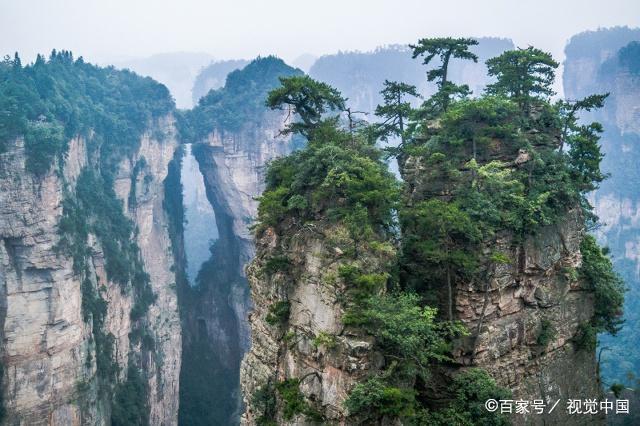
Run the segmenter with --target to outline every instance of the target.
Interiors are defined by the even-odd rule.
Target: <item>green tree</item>
[[[289,112],[297,114],[302,122],[291,122],[285,129],[285,133],[299,133],[310,139],[314,130],[318,128],[323,120],[323,114],[332,111],[342,111],[345,107],[345,100],[337,89],[304,75],[304,76],[280,77],[281,86],[271,91],[268,95],[266,105],[272,109],[283,109],[288,108]],[[337,116],[327,119],[337,121]]]
[[[464,96],[470,93],[469,89],[467,85],[456,85],[448,80],[448,72],[450,60],[454,58],[477,62],[478,57],[473,53],[469,51],[469,47],[478,44],[478,41],[470,38],[455,38],[448,37],[444,38],[430,38],[420,39],[416,45],[409,45],[413,50],[413,58],[424,56],[423,64],[428,65],[437,55],[441,61],[441,65],[427,72],[428,81],[440,80],[437,82],[439,88],[438,93],[434,96],[433,101],[442,111],[446,111],[450,102],[450,98],[456,95],[460,95]]]
[[[608,251],[600,248],[592,235],[586,235],[580,246],[582,257],[582,265],[579,271],[582,276],[595,292],[595,313],[593,319],[593,326],[600,332],[607,332],[613,335],[617,334],[623,322],[622,316],[624,301],[625,286],[620,276],[614,271],[612,263],[608,256]]]
[[[405,141],[405,125],[412,110],[410,102],[405,100],[406,96],[417,97],[421,97],[415,86],[403,83],[393,81],[385,80],[384,84],[384,88],[381,92],[384,101],[384,105],[378,105],[374,114],[384,119],[379,126],[381,135],[384,141],[390,136],[399,136],[403,145]]]
[[[449,359],[447,354],[450,349],[447,338],[463,335],[467,332],[462,325],[455,323],[440,322],[436,320],[437,309],[421,306],[418,294],[407,292],[398,292],[372,296],[365,300],[361,306],[349,311],[345,319],[345,324],[357,324],[364,328],[367,332],[376,337],[376,341],[392,361],[400,362],[400,366],[404,371],[420,375],[424,380],[428,377],[430,361],[443,361]]]
[[[604,102],[609,95],[609,93],[599,95],[591,95],[577,101],[563,100],[558,101],[556,105],[562,120],[563,124],[560,147],[562,153],[564,145],[571,134],[577,127],[578,115],[579,111],[585,111],[589,112],[594,109],[598,109],[604,107]]]
[[[406,209],[401,216],[403,228],[405,230],[404,241],[405,246],[403,263],[407,268],[420,270],[424,267],[423,273],[415,270],[410,274],[415,277],[430,277],[429,279],[444,279],[447,286],[447,316],[449,320],[453,320],[453,282],[456,276],[462,276],[469,275],[473,271],[476,261],[472,245],[479,240],[481,235],[477,225],[471,219],[467,213],[463,211],[457,203],[442,201],[438,199],[430,199],[416,204],[414,208]]]
[[[500,56],[490,59],[486,62],[489,75],[497,78],[496,82],[487,86],[487,93],[492,94],[505,95],[513,98],[524,113],[528,113],[531,102],[534,98],[547,97],[554,94],[551,86],[555,78],[555,70],[559,64],[552,58],[551,54],[530,46],[525,49],[520,49],[503,52]]]

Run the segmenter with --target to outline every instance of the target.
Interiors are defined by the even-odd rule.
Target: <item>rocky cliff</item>
[[[398,152],[404,190],[390,175],[366,131],[343,130],[336,119],[309,124],[309,141],[304,149],[271,163],[258,212],[256,257],[247,269],[254,308],[250,317],[252,345],[242,364],[241,379],[246,407],[241,423],[249,425],[288,424],[604,424],[604,415],[584,416],[568,415],[567,400],[602,397],[597,363],[595,334],[604,330],[615,335],[620,324],[623,287],[607,256],[586,232],[592,212],[585,195],[601,181],[597,126],[578,127],[575,116],[564,114],[546,98],[531,96],[522,104],[506,93],[459,100],[436,112],[438,117],[422,120]],[[485,410],[484,402],[491,398],[542,402],[543,412],[526,411],[507,416]],[[313,83],[296,82],[292,96],[312,90]],[[527,56],[532,49],[515,52]],[[508,78],[498,74],[500,84]]]
[[[35,64],[22,68],[17,55],[9,75],[5,62],[0,69],[10,90],[0,95],[10,103],[16,94],[30,93],[29,101],[16,102],[9,119],[16,127],[1,126],[5,132],[0,140],[0,292],[3,378],[2,387],[4,425],[97,425],[143,423],[177,425],[181,337],[171,243],[169,238],[164,186],[169,163],[178,144],[170,97],[163,86],[125,72],[95,67],[65,52],[53,52],[48,61],[39,55]],[[38,92],[37,79],[46,79],[50,91]],[[128,96],[135,92],[138,110]],[[90,93],[83,92],[89,79]],[[15,135],[7,138],[6,128]]]
[[[247,269],[254,307],[250,319],[252,341],[251,350],[243,360],[241,378],[246,407],[241,424],[265,424],[269,421],[284,425],[324,424],[344,424],[348,415],[345,402],[354,386],[379,370],[384,365],[384,358],[374,347],[374,338],[357,328],[346,326],[343,320],[347,306],[345,299],[349,287],[348,282],[339,272],[345,267],[359,267],[370,273],[383,273],[394,253],[392,247],[384,256],[374,250],[362,250],[356,263],[344,254],[350,244],[347,228],[328,222],[322,222],[300,227],[294,221],[277,228],[267,228],[257,242],[257,255]],[[277,404],[275,394],[282,396]]]
[[[450,380],[442,379],[470,367],[482,367],[502,386],[511,390],[514,398],[530,401],[542,399],[547,404],[553,405],[557,400],[566,405],[565,399],[594,397],[601,394],[594,347],[584,348],[577,343],[581,336],[581,326],[590,322],[594,314],[594,290],[575,273],[582,266],[581,243],[585,232],[583,214],[577,209],[568,210],[555,224],[544,226],[523,241],[511,232],[500,231],[489,241],[484,241],[477,250],[481,253],[479,277],[468,280],[458,280],[453,287],[452,306],[453,318],[461,321],[471,334],[454,344],[452,365],[443,368],[441,382],[436,381],[431,395],[436,401],[449,393]],[[402,165],[401,170],[410,190],[410,204],[440,196],[442,185],[425,178],[429,167],[416,158],[408,158]],[[602,424],[602,418],[578,418],[568,415],[563,405],[560,410],[542,415],[536,414],[512,417],[513,424]],[[448,296],[443,285],[432,290],[439,294],[436,300],[441,312],[448,311]],[[510,155],[495,154],[502,160],[515,165],[527,157],[521,152]],[[489,259],[498,252],[505,260],[497,263]]]
[[[130,312],[135,301],[132,293],[123,293],[120,285],[107,279],[103,249],[93,235],[89,237],[91,255],[88,263],[91,273],[84,277],[73,269],[73,257],[61,254],[57,248],[60,240],[59,225],[62,216],[65,191],[73,194],[79,174],[91,165],[84,137],[70,140],[64,164],[60,169],[52,168],[40,179],[25,171],[24,139],[18,138],[10,145],[0,161],[2,190],[1,263],[3,322],[3,344],[5,404],[9,424],[109,424],[109,404],[105,404],[99,390],[95,361],[97,356],[91,324],[83,319],[83,278],[89,279],[93,286],[103,286],[106,305],[104,332],[114,336],[114,354],[123,380],[130,352],[137,347],[130,344],[131,323]],[[123,207],[138,229],[136,241],[156,299],[147,312],[148,328],[155,342],[154,356],[145,360],[149,394],[150,421],[154,424],[176,424],[177,418],[180,332],[173,273],[169,269],[172,263],[163,207],[163,183],[176,142],[170,117],[153,129],[167,133],[164,141],[152,140],[151,129],[143,136],[137,151],[120,163],[115,182],[116,192],[123,203]],[[146,159],[144,168],[134,175],[132,171],[141,158]],[[138,196],[128,205],[130,190],[134,185]]]

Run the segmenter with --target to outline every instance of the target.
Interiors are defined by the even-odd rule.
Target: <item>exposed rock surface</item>
[[[290,223],[278,232],[272,228],[265,230],[257,243],[257,256],[247,269],[254,309],[250,317],[252,340],[251,350],[243,360],[241,378],[246,408],[241,424],[253,425],[265,412],[252,398],[260,390],[291,379],[300,379],[299,388],[313,410],[330,423],[345,423],[347,414],[344,402],[353,386],[383,366],[385,360],[373,347],[373,339],[360,330],[343,325],[345,284],[337,269],[349,260],[343,258],[341,246],[350,244],[347,231],[339,226],[320,223],[296,227]],[[373,272],[382,272],[386,266],[384,258],[364,252],[359,255],[358,266]],[[276,303],[288,302],[291,308],[287,323],[275,324],[268,319]],[[303,414],[298,414],[290,419],[284,418],[281,406],[274,420],[279,424],[303,425],[316,424]],[[288,258],[289,265],[285,271],[269,272],[269,260],[283,255]]]
[[[58,229],[65,191],[73,192],[78,175],[84,167],[93,167],[87,152],[85,140],[81,138],[71,140],[62,170],[55,167],[38,179],[25,170],[24,141],[20,138],[9,144],[7,153],[0,154],[0,262],[2,355],[4,367],[4,398],[8,424],[39,425],[110,424],[108,402],[98,392],[95,361],[96,357],[91,325],[83,320],[81,278],[74,272],[72,258],[61,253],[56,247],[60,239]],[[136,152],[122,162],[116,175],[116,191],[139,231],[137,238],[145,268],[157,299],[147,313],[147,321],[156,343],[155,357],[146,361],[145,369],[149,384],[150,419],[152,424],[169,425],[177,423],[178,381],[180,366],[180,333],[174,275],[171,271],[172,258],[162,201],[164,196],[162,183],[166,175],[168,163],[177,145],[172,117],[168,117],[143,136]],[[121,290],[121,286],[107,280],[102,250],[97,240],[90,234],[89,278],[96,284],[104,285],[107,308],[104,331],[115,336],[114,353],[122,376],[126,370],[130,345],[132,294]],[[138,176],[136,205],[127,206],[134,164],[144,156],[147,167]],[[165,133],[163,141],[154,140],[150,134]]]
[[[500,385],[512,390],[514,398],[529,401],[542,400],[549,405],[543,414],[516,415],[511,418],[514,424],[565,424],[569,425],[602,424],[603,418],[596,416],[588,417],[568,416],[566,409],[567,399],[597,398],[601,393],[594,350],[579,349],[575,342],[580,324],[591,320],[594,313],[594,294],[575,273],[581,264],[580,244],[585,232],[581,213],[577,209],[568,211],[554,224],[543,227],[519,244],[513,234],[503,231],[498,233],[493,241],[485,241],[482,251],[485,256],[498,252],[510,259],[507,264],[481,263],[483,280],[467,282],[456,282],[453,291],[453,316],[464,323],[471,334],[457,343],[454,350],[454,367],[444,369],[444,376],[465,367],[480,367],[488,371]],[[442,184],[422,179],[427,172],[418,157],[410,157],[402,164],[401,169],[411,191],[411,200],[415,202],[447,192]],[[517,168],[519,158],[524,159],[523,152],[505,152],[498,149],[489,159],[499,159]],[[541,346],[538,340],[543,327],[554,331],[549,342]],[[447,312],[447,295],[442,292],[439,297],[441,312]],[[446,388],[434,390],[434,397],[446,395]],[[549,409],[559,400],[560,407],[549,414]]]

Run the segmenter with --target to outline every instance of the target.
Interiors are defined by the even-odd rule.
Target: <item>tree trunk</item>
[[[452,307],[453,303],[452,298],[452,287],[451,278],[450,265],[447,265],[447,275],[448,297],[448,313],[449,321],[453,321],[453,311]]]

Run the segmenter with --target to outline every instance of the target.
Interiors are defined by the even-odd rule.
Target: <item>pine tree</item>
[[[399,136],[403,144],[405,141],[405,128],[407,120],[412,110],[410,103],[404,99],[408,96],[420,97],[415,86],[403,83],[393,81],[385,80],[384,84],[384,88],[381,92],[384,100],[384,105],[378,105],[374,113],[385,120],[379,126],[381,136],[384,141],[390,136]]]
[[[437,55],[441,61],[441,66],[428,71],[427,75],[428,81],[440,80],[437,82],[439,88],[438,92],[433,99],[437,107],[443,111],[447,110],[451,97],[456,95],[465,96],[470,93],[468,85],[456,85],[448,80],[448,72],[450,60],[454,58],[477,62],[478,58],[475,54],[469,51],[469,47],[478,44],[478,41],[470,38],[437,38],[423,39],[419,40],[417,45],[409,45],[413,50],[413,58],[424,56],[423,64],[428,65]]]
[[[497,82],[487,86],[487,93],[509,96],[517,103],[525,114],[529,112],[531,101],[536,98],[545,98],[555,94],[551,87],[555,78],[555,70],[559,64],[552,58],[551,54],[530,46],[529,48],[507,51],[497,57],[489,59],[486,63],[489,75],[497,78]]]
[[[342,111],[345,107],[345,100],[337,89],[304,75],[280,78],[281,86],[270,92],[267,98],[266,105],[272,109],[284,109],[285,105],[289,108],[289,112],[298,114],[302,122],[294,122],[288,125],[284,133],[299,133],[309,139],[312,132],[325,120],[337,120],[337,116],[323,120],[323,114],[332,111]]]

